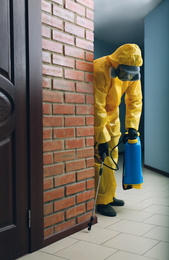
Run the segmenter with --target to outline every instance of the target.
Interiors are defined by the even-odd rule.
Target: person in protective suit
[[[125,117],[125,127],[130,137],[137,136],[137,134],[142,108],[142,95],[140,77],[140,67],[143,63],[140,48],[135,44],[125,44],[118,48],[113,54],[99,58],[94,61],[94,91],[95,95],[94,108],[94,113],[95,121],[94,125],[95,135],[95,151],[96,157],[100,157],[108,167],[116,168],[110,156],[110,152],[118,143],[121,135],[120,131],[119,108],[121,101],[121,96],[125,93],[126,114]],[[116,213],[112,206],[124,206],[124,201],[116,198],[116,183],[114,171],[104,166],[104,171],[102,175],[99,187],[98,195],[96,203],[97,207],[97,211],[103,215],[110,216],[116,216]],[[95,160],[95,183],[97,188],[100,167],[100,163]],[[113,159],[117,164],[118,158],[118,149],[117,147],[113,150],[112,155]],[[105,161],[103,157],[105,153],[106,155]]]

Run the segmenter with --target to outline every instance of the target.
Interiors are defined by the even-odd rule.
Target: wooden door
[[[29,127],[28,123],[27,80],[26,40],[25,7],[25,1],[19,0],[0,0],[0,259],[6,260],[13,259],[25,254],[29,251],[29,238],[28,217],[29,203],[28,198],[29,190],[28,173],[29,169],[28,162],[28,135]]]

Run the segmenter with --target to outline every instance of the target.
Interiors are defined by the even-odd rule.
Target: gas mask
[[[136,66],[133,66],[120,64],[115,70],[115,68],[111,68],[111,77],[113,78],[117,77],[122,81],[136,81],[140,80],[141,76],[140,71],[140,67]]]

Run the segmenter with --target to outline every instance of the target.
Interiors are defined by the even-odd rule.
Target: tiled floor
[[[107,217],[97,214],[98,218],[98,224],[92,226],[92,230],[88,232],[87,228],[38,251],[20,258],[18,260],[103,260],[150,260],[154,259],[165,260],[169,260],[169,178],[143,168],[144,183],[141,190],[134,189],[126,191],[122,190],[121,183],[121,169],[116,174],[116,179],[118,184],[117,191],[117,197],[125,200],[125,207],[114,207],[117,212],[117,217]]]

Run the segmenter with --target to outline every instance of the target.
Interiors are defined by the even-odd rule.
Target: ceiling
[[[155,8],[163,0],[94,0],[95,12],[94,10],[94,14],[95,38],[104,41],[109,42],[116,46],[119,46],[125,43],[134,43],[138,44],[142,49],[144,45],[144,20],[145,16]]]

